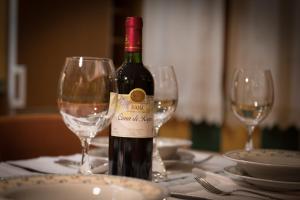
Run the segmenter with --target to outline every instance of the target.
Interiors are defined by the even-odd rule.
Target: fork
[[[224,196],[233,194],[231,193],[240,192],[245,192],[250,193],[264,197],[271,199],[278,200],[283,200],[283,199],[275,197],[271,195],[268,195],[263,193],[257,192],[251,190],[241,189],[237,189],[229,191],[224,191],[217,188],[210,183],[208,181],[201,177],[195,177],[195,180],[202,185],[205,190],[212,193],[219,195],[223,195]]]

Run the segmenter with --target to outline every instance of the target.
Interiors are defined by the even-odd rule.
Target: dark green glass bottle
[[[127,17],[125,24],[126,29],[125,42],[125,58],[123,63],[116,73],[118,89],[119,90],[117,110],[112,121],[111,132],[109,138],[109,173],[113,175],[118,175],[151,180],[152,174],[152,160],[153,138],[153,106],[154,84],[153,78],[150,72],[144,67],[142,60],[142,18],[138,17]]]

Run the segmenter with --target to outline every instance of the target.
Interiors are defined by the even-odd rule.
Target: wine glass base
[[[152,181],[157,183],[158,182],[164,181],[167,180],[167,174],[165,173],[158,172],[154,171],[153,173],[152,171]]]
[[[78,170],[78,173],[84,175],[91,175],[93,174],[91,168],[89,161],[87,161],[81,165]]]

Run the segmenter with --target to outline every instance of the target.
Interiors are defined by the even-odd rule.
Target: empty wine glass
[[[150,65],[149,69],[154,79],[154,126],[155,134],[154,138],[153,159],[153,181],[157,181],[165,179],[167,176],[166,170],[163,162],[158,150],[157,145],[157,139],[159,132],[160,127],[170,119],[175,111],[177,104],[178,97],[178,93],[177,82],[175,72],[173,66],[163,66],[151,67]]]
[[[255,68],[249,69],[237,69],[234,75],[230,98],[231,103],[231,107],[236,117],[247,126],[248,132],[247,143],[246,141],[245,150],[249,151],[253,149],[252,133],[253,133],[255,127],[266,118],[270,111],[273,105],[274,99],[274,93],[272,76],[270,70],[261,69]]]
[[[64,122],[70,130],[78,136],[81,142],[82,148],[82,154],[81,165],[79,169],[79,173],[86,174],[92,174],[88,156],[88,152],[91,139],[95,137],[98,133],[108,126],[115,111],[117,99],[117,90],[114,75],[114,68],[112,60],[105,58],[81,57],[67,57],[59,79],[58,88],[58,106]]]

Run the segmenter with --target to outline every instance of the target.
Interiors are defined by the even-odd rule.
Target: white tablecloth
[[[223,196],[212,194],[203,189],[201,185],[195,181],[194,176],[205,176],[207,180],[221,189],[228,190],[243,188],[243,186],[237,184],[222,172],[223,168],[227,166],[234,165],[234,163],[224,158],[220,155],[216,154],[213,158],[197,166],[188,164],[169,166],[170,170],[170,174],[167,181],[158,183],[166,187],[172,192],[187,194],[195,196],[204,197],[210,199],[224,199],[228,200],[249,199],[258,199],[257,196],[246,193],[236,193],[233,195],[227,196]],[[73,174],[77,173],[77,169],[73,168],[70,168],[56,164],[54,161],[60,159],[69,159],[75,161],[80,161],[80,154],[75,155],[55,157],[41,157],[33,159],[9,162],[11,161],[0,163],[0,179],[7,177],[36,174],[36,173],[25,169],[31,169],[47,173],[69,174]],[[249,185],[245,185],[247,189],[251,189],[273,195],[280,198],[293,200],[300,199],[300,193],[276,193],[257,189]],[[205,157],[207,153],[192,151],[196,155],[195,159],[199,159],[204,156]],[[170,197],[167,199],[171,200],[176,199]],[[23,167],[16,167],[21,166]]]

